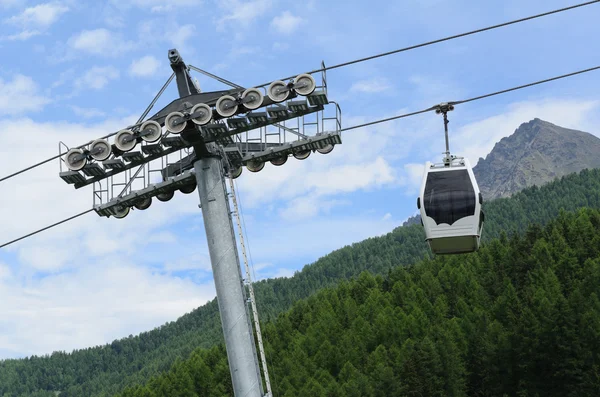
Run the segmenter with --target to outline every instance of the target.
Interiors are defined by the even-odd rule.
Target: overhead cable
[[[514,91],[557,80],[593,71],[600,69],[599,65],[594,67],[590,68],[562,75],[526,84],[490,93],[478,96],[463,100],[447,102],[450,105],[457,105],[475,101],[486,98]],[[438,106],[431,106],[433,107],[413,112],[374,121],[349,127],[343,128],[339,131],[341,132],[364,127],[372,125],[390,121],[424,113],[437,109]]]
[[[570,10],[594,4],[600,2],[599,0],[590,1],[534,15],[483,28],[446,37],[439,39],[374,55],[318,69],[308,72],[310,74],[326,71],[382,57],[423,47],[455,39],[511,25]],[[11,178],[22,173],[61,157],[57,155],[48,159],[2,178],[0,178],[0,182]],[[173,73],[155,98],[138,123],[132,127],[137,126],[147,114],[158,98],[164,91],[175,75]],[[195,67],[190,68],[206,75],[217,79],[226,84],[239,87],[232,83],[219,78],[210,73]],[[105,139],[119,133],[115,132],[100,138]],[[280,80],[289,80],[297,75],[292,75]],[[255,87],[263,87],[268,85],[272,82],[268,82]],[[83,145],[77,147],[77,149],[92,143],[91,141]]]
[[[590,68],[566,74],[534,82],[502,90],[482,95],[463,100],[447,102],[448,104],[457,105],[475,101],[486,98],[510,92],[557,80],[593,71],[600,69],[600,66]],[[426,109],[377,120],[366,123],[343,128],[339,131],[342,132],[382,123],[394,120],[408,117],[432,111],[438,108],[437,105]],[[91,209],[51,225],[19,238],[11,241],[0,246],[1,248],[40,232],[46,230],[92,211],[94,210]]]
[[[594,4],[600,2],[600,0],[594,0],[558,9],[531,16],[518,19],[487,27],[442,38],[390,51],[381,53],[374,55],[349,61],[335,65],[321,68],[308,72],[310,74],[321,72],[343,67],[354,64],[411,50],[463,37],[519,23],[543,17]],[[297,76],[293,75],[280,80],[288,80]],[[263,87],[268,85],[272,82],[268,82],[256,87]]]
[[[60,221],[53,224],[40,229],[28,234],[8,242],[1,245],[0,244],[0,248],[2,248],[9,245],[36,234],[46,230],[67,222],[68,221],[72,220],[93,211],[93,209],[90,209]]]
[[[134,125],[127,127],[131,128],[139,126],[155,104],[156,102],[166,89],[175,76],[175,74],[173,73],[155,97],[151,103],[146,109],[142,115]],[[0,178],[0,182],[2,182],[20,174],[42,165],[61,157],[61,154],[59,154],[54,156],[33,165],[11,174],[4,177]],[[118,131],[106,135],[98,139],[105,139],[116,135],[120,131]],[[82,148],[94,142],[94,140],[90,140],[84,144],[73,148]]]

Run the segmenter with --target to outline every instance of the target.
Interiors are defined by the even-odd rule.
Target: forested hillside
[[[524,236],[500,237],[475,254],[425,260],[415,265],[393,268],[385,278],[364,272],[355,280],[327,289],[294,304],[291,310],[265,326],[264,333],[275,395],[285,397],[494,396],[598,396],[600,382],[600,210],[581,209],[576,213],[563,213],[544,229],[533,225]],[[197,349],[189,360],[176,363],[168,373],[152,379],[147,385],[126,390],[120,397],[232,396],[225,352],[220,345],[208,351]]]
[[[144,383],[152,376],[168,370],[177,358],[187,359],[196,347],[208,348],[222,342],[221,330],[216,301],[209,303],[175,321],[154,330],[114,342],[108,345],[81,350],[71,353],[57,353],[43,357],[33,357],[23,360],[8,360],[0,362],[0,396],[54,396],[54,391],[61,391],[61,397],[76,396],[109,396],[129,385]],[[369,239],[338,250],[305,267],[293,277],[260,281],[255,287],[261,320],[265,321],[290,308],[295,301],[309,297],[321,288],[334,286],[342,280],[357,276],[364,271],[384,275],[392,268],[417,262],[430,256],[424,241],[424,235],[420,225],[398,228],[385,236]],[[571,175],[539,188],[530,188],[509,198],[485,203],[486,221],[484,228],[484,241],[500,235],[501,230],[521,232],[532,222],[544,224],[557,215],[560,209],[573,210],[583,207],[600,208],[600,170],[584,171],[577,175]]]

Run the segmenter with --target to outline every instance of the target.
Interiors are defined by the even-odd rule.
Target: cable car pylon
[[[417,207],[420,211],[422,224],[424,228],[428,244],[433,254],[456,254],[473,252],[479,250],[484,218],[484,214],[482,210],[483,199],[468,159],[451,155],[449,145],[448,112],[454,110],[454,103],[443,103],[435,107],[435,113],[443,115],[445,139],[445,150],[442,164],[426,162],[419,196],[417,200]]]

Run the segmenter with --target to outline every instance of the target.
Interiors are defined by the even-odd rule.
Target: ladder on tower
[[[263,369],[266,387],[266,392],[265,397],[272,397],[272,393],[266,360],[264,348],[256,304],[250,271],[243,235],[243,231],[240,219],[239,209],[237,202],[237,196],[235,190],[233,178],[228,178],[230,185],[232,199],[234,207],[234,212],[238,229],[238,234],[240,238],[240,241],[246,274],[246,282],[249,291],[251,308],[252,312],[261,361]]]

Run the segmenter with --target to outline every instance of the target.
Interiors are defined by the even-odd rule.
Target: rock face
[[[499,141],[485,159],[480,158],[473,170],[481,191],[486,200],[502,197],[507,197],[527,187],[535,185],[540,186],[556,178],[588,168],[600,168],[600,139],[591,134],[585,132],[563,128],[537,118],[521,125],[512,135]]]

